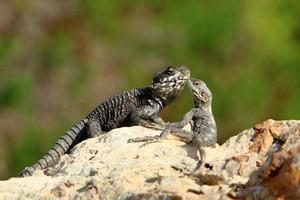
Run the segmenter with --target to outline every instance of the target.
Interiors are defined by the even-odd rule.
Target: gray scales
[[[170,66],[155,75],[150,86],[143,88],[134,89],[129,91],[125,91],[105,101],[99,105],[85,117],[77,123],[63,135],[47,153],[39,160],[31,166],[27,167],[17,175],[20,177],[28,176],[37,170],[41,170],[53,165],[57,162],[63,154],[67,153],[77,144],[85,139],[90,138],[103,131],[109,131],[115,128],[133,125],[140,125],[146,127],[163,127],[165,124],[163,120],[158,116],[158,112],[166,106],[173,102],[182,91],[186,82],[190,77],[190,71],[184,66],[176,67]]]
[[[182,120],[183,121],[168,124],[159,136],[150,136],[135,138],[128,140],[128,142],[155,142],[164,139],[166,139],[169,134],[176,136],[180,140],[186,143],[195,143],[199,150],[200,155],[200,159],[196,169],[191,173],[195,175],[201,171],[202,164],[205,159],[205,152],[202,147],[210,146],[212,147],[216,145],[217,139],[217,128],[215,120],[212,111],[212,99],[213,97],[211,92],[207,86],[203,81],[196,79],[190,79],[188,82],[189,87],[193,96],[194,106],[190,111],[186,113]],[[189,123],[191,123],[192,131],[181,129]]]

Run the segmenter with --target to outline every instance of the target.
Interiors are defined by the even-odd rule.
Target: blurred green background
[[[72,124],[81,118],[104,99],[124,90],[148,85],[153,75],[167,65],[172,64],[176,65],[185,64],[191,69],[193,76],[206,81],[214,94],[213,107],[219,131],[218,142],[223,143],[227,138],[268,118],[281,119],[299,118],[300,110],[300,5],[299,0],[248,0],[195,0],[187,1],[103,0],[99,1],[69,0],[28,0],[24,1],[14,0],[0,1],[0,180],[14,175],[26,166],[39,159]],[[180,119],[185,112],[191,108],[192,102],[187,89],[179,100],[161,114],[166,121],[175,121]]]

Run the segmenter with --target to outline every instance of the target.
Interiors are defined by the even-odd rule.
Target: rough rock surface
[[[83,142],[77,145],[69,155],[65,155],[57,165],[44,171],[37,171],[33,176],[24,178],[12,178],[6,181],[0,181],[0,199],[53,199],[57,198],[66,199],[245,199],[300,199],[300,121],[280,121],[268,120],[227,140],[223,145],[212,148],[205,148],[206,156],[205,164],[201,173],[196,177],[188,175],[197,166],[198,156],[197,148],[190,144],[186,144],[171,137],[164,141],[143,145],[143,143],[127,143],[127,139],[143,136],[157,135],[161,132],[140,127],[121,128],[113,130],[106,134]]]

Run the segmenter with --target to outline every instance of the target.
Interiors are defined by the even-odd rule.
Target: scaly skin
[[[166,127],[159,136],[155,136],[143,137],[131,139],[127,142],[153,142],[161,140],[166,139],[169,134],[171,134],[177,137],[182,141],[186,143],[190,143],[195,142],[199,150],[200,156],[200,160],[196,168],[192,174],[196,175],[200,172],[202,164],[205,159],[205,153],[202,147],[209,146],[215,146],[217,139],[217,129],[213,114],[211,105],[213,96],[211,92],[204,82],[196,79],[192,79],[187,82],[192,93],[193,98],[195,107],[185,114],[182,121],[176,123],[172,123],[166,126]],[[181,129],[190,122],[192,126],[192,131]]]
[[[143,88],[134,89],[129,91],[125,91],[105,101],[98,106],[84,118],[67,131],[43,157],[30,167],[26,167],[18,176],[21,177],[28,176],[37,170],[41,170],[53,165],[58,161],[62,155],[69,152],[71,148],[80,142],[88,138],[93,137],[98,133],[105,131],[109,131],[115,128],[131,125],[139,125],[147,127],[163,127],[165,123],[158,115],[158,112],[163,108],[173,102],[183,89],[186,82],[190,76],[190,71],[185,66],[175,67],[171,66],[155,75],[150,86]]]

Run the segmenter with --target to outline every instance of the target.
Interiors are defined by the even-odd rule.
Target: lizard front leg
[[[177,136],[180,140],[185,142],[188,143],[192,141],[193,137],[193,133],[185,130],[180,129],[183,127],[187,124],[192,120],[194,111],[192,110],[185,114],[185,115],[182,120],[182,121],[175,123],[168,124],[167,126],[162,132],[159,136],[149,136],[134,138],[127,141],[130,142],[151,142],[156,141],[167,138],[167,137],[170,133],[175,136]]]
[[[155,114],[151,116],[150,119],[150,120],[156,124],[161,125],[159,126],[164,127],[166,124],[160,116],[157,115],[159,114]]]
[[[193,118],[194,114],[194,110],[192,109],[184,115],[183,119],[179,122],[169,124],[164,130],[161,134],[160,137],[162,139],[167,138],[168,135],[171,134],[179,138],[179,140],[180,140],[186,143],[190,143],[192,140],[194,136],[193,132],[181,129],[190,122]]]
[[[139,108],[133,112],[132,113],[130,117],[131,121],[135,124],[148,128],[162,130],[165,123],[157,114],[160,110],[161,108],[159,104],[155,103],[152,102],[151,105],[146,105]],[[152,123],[148,122],[150,121],[154,123]]]

